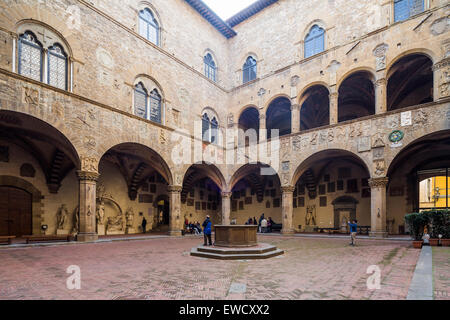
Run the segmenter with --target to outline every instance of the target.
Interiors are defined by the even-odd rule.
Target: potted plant
[[[429,242],[430,246],[438,246],[439,244],[439,240],[440,240],[439,236],[441,233],[441,221],[443,216],[442,211],[438,210],[433,210],[431,211],[424,211],[423,214],[427,216],[430,223],[430,229],[431,229]]]
[[[442,221],[443,225],[442,230],[441,236],[442,234],[441,242],[442,246],[450,246],[450,211],[447,210],[443,215],[444,216]]]
[[[430,211],[426,213],[431,223],[431,234],[430,245],[434,245],[437,246],[440,240],[442,245],[449,246],[450,244],[450,212],[447,210],[433,210],[435,211]]]
[[[406,223],[408,224],[411,235],[414,239],[413,243],[413,247],[418,249],[422,248],[423,242],[422,238],[423,236],[424,227],[427,225],[429,220],[427,215],[426,215],[422,213],[412,213],[406,215],[405,218]]]

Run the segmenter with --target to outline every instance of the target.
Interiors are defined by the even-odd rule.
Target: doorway
[[[25,235],[32,235],[32,195],[28,192],[19,188],[7,186],[0,186],[0,236],[14,236],[19,237]]]

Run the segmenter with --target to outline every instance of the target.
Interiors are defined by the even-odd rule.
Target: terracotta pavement
[[[405,299],[420,251],[412,248],[409,241],[361,240],[356,247],[348,246],[348,239],[313,239],[281,236],[259,237],[259,241],[274,244],[286,251],[283,256],[267,260],[253,261],[218,261],[189,256],[190,249],[203,241],[201,237],[188,236],[183,238],[166,238],[87,244],[64,245],[28,248],[0,248],[0,299]],[[81,289],[69,290],[66,285],[67,278],[71,275],[65,272],[70,265],[80,266],[81,275]],[[381,272],[381,288],[369,290],[366,284],[368,277],[367,268],[375,264]],[[441,273],[448,277],[450,270],[441,269]]]

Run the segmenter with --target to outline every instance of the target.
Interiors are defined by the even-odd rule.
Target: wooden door
[[[0,189],[0,235],[13,235],[19,237],[23,235],[28,235],[32,234],[32,198],[30,193],[18,188],[1,186]]]

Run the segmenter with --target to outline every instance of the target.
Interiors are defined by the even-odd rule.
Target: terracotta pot
[[[440,239],[429,239],[430,246],[438,246],[439,240]]]
[[[423,244],[423,240],[419,240],[421,241],[413,241],[413,247],[419,249],[421,249]]]
[[[441,243],[443,247],[444,246],[449,247],[450,245],[450,239],[441,239]]]

